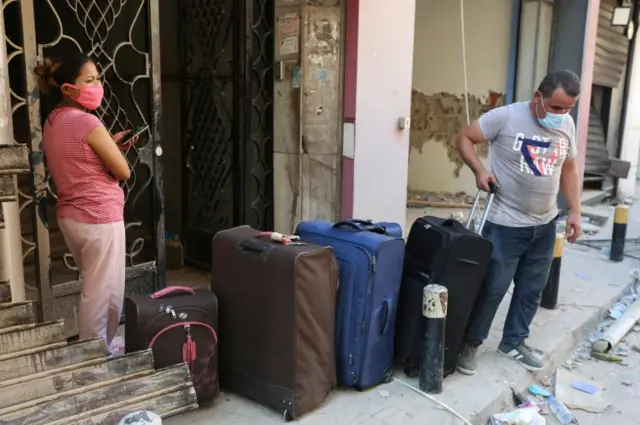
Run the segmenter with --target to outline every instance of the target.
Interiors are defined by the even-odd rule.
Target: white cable
[[[463,72],[464,82],[464,94],[467,126],[470,124],[470,110],[468,92],[467,64],[466,57],[465,27],[464,10],[464,0],[460,0],[460,11],[461,25],[462,47]]]
[[[444,409],[458,418],[466,425],[474,425],[466,419],[461,415],[444,403],[440,401],[434,397],[426,393],[404,381],[394,377],[393,380],[401,384],[415,392],[423,396],[442,407]]]

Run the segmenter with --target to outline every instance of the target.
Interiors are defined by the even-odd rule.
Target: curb
[[[567,338],[555,346],[549,348],[544,356],[544,371],[533,373],[527,373],[525,376],[519,377],[513,385],[515,389],[526,394],[528,386],[533,383],[537,377],[542,377],[554,375],[557,368],[561,366],[576,348],[582,342],[596,329],[598,325],[604,321],[607,316],[608,309],[624,295],[628,290],[635,285],[631,282],[619,291],[599,307],[591,307],[592,312],[587,319],[583,321],[575,328],[571,330],[571,338]],[[505,411],[507,409],[513,409],[512,393],[510,387],[506,385],[504,390],[482,409],[471,416],[469,420],[475,425],[486,425],[491,415]]]

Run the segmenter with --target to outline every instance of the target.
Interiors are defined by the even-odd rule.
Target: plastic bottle
[[[548,398],[548,405],[550,409],[554,414],[559,421],[563,424],[571,424],[574,418],[572,412],[559,400],[552,396]]]

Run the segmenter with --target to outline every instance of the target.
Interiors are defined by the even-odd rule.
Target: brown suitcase
[[[124,303],[125,319],[125,351],[128,353],[151,348],[153,351],[156,369],[162,368],[186,362],[189,367],[199,404],[211,402],[219,394],[218,371],[218,339],[217,335],[218,319],[218,303],[216,295],[206,289],[195,289],[174,286],[166,288],[151,295],[137,295],[126,298]]]
[[[248,226],[218,232],[213,238],[212,289],[218,296],[220,304],[220,337],[223,342],[220,346],[220,379],[222,387],[255,400],[282,413],[287,421],[293,420],[318,407],[325,402],[330,392],[336,385],[334,337],[335,329],[335,310],[338,279],[338,267],[331,248],[296,242],[287,244],[259,237],[259,232]]]

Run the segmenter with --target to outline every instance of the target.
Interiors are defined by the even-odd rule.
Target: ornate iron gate
[[[165,284],[163,197],[160,134],[159,0],[2,0],[6,32],[15,139],[20,143],[30,144],[31,152],[32,176],[20,184],[21,214],[26,280],[32,297],[39,296],[42,320],[66,319],[69,334],[75,333],[77,304],[80,282],[56,223],[54,214],[55,190],[47,175],[42,150],[40,96],[32,70],[39,59],[56,54],[61,49],[77,49],[89,55],[96,63],[102,74],[106,97],[97,113],[110,131],[115,132],[147,123],[151,128],[147,136],[143,136],[138,146],[130,148],[126,155],[132,171],[132,179],[122,184],[125,195],[125,221],[127,225],[127,293],[149,293]],[[32,229],[25,229],[24,223],[33,223]]]
[[[182,26],[183,143],[184,149],[184,236],[186,260],[205,267],[211,263],[211,238],[217,231],[245,223],[262,230],[273,227],[273,114],[274,46],[273,30],[275,9],[273,0],[181,0]]]

